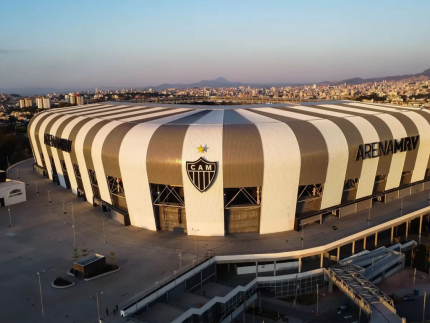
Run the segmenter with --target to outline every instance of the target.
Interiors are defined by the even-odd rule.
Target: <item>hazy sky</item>
[[[173,0],[105,0],[101,1],[29,0],[0,0],[0,88],[61,87],[143,86],[177,82],[185,83],[222,76],[232,81],[255,82],[314,82],[326,80],[334,81],[352,77],[368,77],[418,73],[430,67],[430,0],[353,1],[305,0],[252,1],[248,0],[201,0],[197,1]]]

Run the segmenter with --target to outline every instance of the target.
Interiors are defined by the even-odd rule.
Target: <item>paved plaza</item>
[[[223,237],[194,237],[175,232],[153,232],[131,226],[125,227],[111,219],[107,218],[108,214],[77,197],[71,192],[32,171],[32,161],[29,160],[12,168],[11,178],[16,180],[18,168],[20,180],[27,183],[27,202],[10,206],[13,228],[9,228],[8,208],[0,208],[0,323],[21,323],[42,321],[39,286],[37,272],[42,271],[41,280],[46,323],[55,322],[97,322],[97,310],[95,294],[103,292],[99,299],[101,316],[105,316],[107,306],[112,313],[113,308],[134,299],[136,294],[171,276],[173,272],[192,265],[194,259],[201,261],[209,250],[215,255],[246,254],[298,250],[302,249],[301,233],[293,232],[266,235],[252,234],[234,234]],[[333,218],[321,225],[306,226],[304,238],[304,249],[328,243],[392,218],[399,213],[399,200],[386,204],[375,204],[371,211],[371,222],[367,223],[368,212],[364,211],[341,219]],[[74,238],[73,238],[71,201],[73,205],[77,248],[87,248],[92,252],[105,255],[110,263],[110,253],[114,251],[117,264],[123,268],[120,272],[87,282],[66,275],[67,270],[72,267]],[[422,192],[404,199],[404,214],[428,205],[428,192]],[[60,290],[51,287],[51,282],[58,276],[67,277],[76,282],[76,287]],[[126,320],[110,314],[106,322],[122,322]],[[67,214],[63,213],[63,201]],[[106,220],[103,232],[103,216]],[[48,201],[48,190],[52,201]],[[36,182],[39,193],[37,197]],[[338,230],[333,230],[333,224]],[[180,262],[179,251],[182,255]]]

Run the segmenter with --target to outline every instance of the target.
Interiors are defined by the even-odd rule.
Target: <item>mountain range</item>
[[[380,82],[384,80],[391,81],[393,80],[398,81],[403,80],[411,81],[430,80],[430,68],[422,72],[417,74],[397,75],[372,78],[361,78],[357,77],[338,81],[310,82],[306,83],[284,82],[249,83],[230,81],[222,77],[211,80],[202,80],[196,83],[186,84],[179,83],[169,84],[165,83],[157,86],[135,87],[139,90],[151,88],[155,90],[159,90],[171,88],[183,89],[190,88],[198,88],[209,87],[213,88],[222,87],[229,87],[250,86],[254,88],[279,87],[288,86],[296,86],[313,84],[324,85],[354,84],[358,84],[370,82]],[[94,88],[83,87],[81,88],[51,88],[45,87],[47,88],[0,88],[0,93],[17,93],[23,96],[36,95],[44,95],[48,93],[62,93],[88,91],[94,91]],[[99,87],[99,90],[120,90],[124,87]]]
[[[213,80],[203,80],[195,83],[187,84],[176,83],[174,84],[169,84],[165,83],[160,85],[146,88],[150,88],[157,90],[172,88],[182,89],[191,88],[195,88],[210,87],[214,88],[219,87],[229,87],[250,86],[256,88],[272,87],[291,86],[296,86],[312,84],[325,85],[337,85],[346,83],[349,84],[358,84],[370,82],[380,82],[384,80],[389,81],[396,80],[394,81],[405,80],[415,81],[422,80],[426,80],[430,79],[430,68],[421,73],[415,74],[401,75],[370,78],[361,78],[357,77],[333,82],[329,81],[325,81],[317,83],[301,83],[285,82],[251,83],[235,82],[229,81],[223,77],[219,77]]]

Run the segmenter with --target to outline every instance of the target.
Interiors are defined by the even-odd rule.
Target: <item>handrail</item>
[[[221,303],[224,304],[230,300],[234,296],[241,292],[245,292],[245,299],[246,297],[246,293],[249,289],[253,288],[252,292],[250,296],[252,296],[256,291],[257,278],[256,278],[245,286],[238,286],[233,290],[226,295],[222,297],[216,296],[199,308],[191,308],[172,321],[172,323],[182,323],[184,320],[193,315],[201,315],[210,308],[217,303]],[[246,299],[243,300],[246,301]]]
[[[359,306],[362,307],[365,312],[370,316],[372,312],[370,308],[370,304],[368,301],[361,297],[357,300],[356,298],[352,298],[350,294],[354,295],[354,291],[352,287],[350,286],[339,276],[330,268],[324,270],[328,277],[330,277],[333,283],[337,285],[340,289],[345,291],[348,296]]]
[[[206,262],[210,265],[211,263],[211,259],[214,260],[214,256],[210,257],[211,258],[202,259],[194,264],[195,265],[190,264],[183,267],[182,266],[182,270],[173,275],[169,275],[169,276],[163,279],[155,286],[150,287],[146,289],[139,293],[137,293],[134,299],[127,302],[121,306],[123,312],[125,311],[146,297],[158,290],[160,290],[174,280],[179,279],[180,277]]]

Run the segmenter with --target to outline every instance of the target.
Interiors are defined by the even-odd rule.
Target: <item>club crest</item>
[[[217,170],[217,162],[209,162],[205,160],[202,157],[197,160],[193,162],[186,162],[186,168],[188,176],[190,180],[197,189],[201,192],[205,192],[211,185],[214,182]]]

